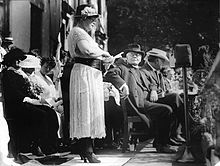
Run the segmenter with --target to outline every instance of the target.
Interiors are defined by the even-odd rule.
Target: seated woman
[[[48,75],[56,65],[55,61],[53,58],[47,57],[43,57],[40,62],[41,68],[40,66],[40,70],[37,70],[34,74],[29,77],[32,83],[33,83],[41,90],[36,91],[37,95],[38,95],[47,102],[45,104],[51,107],[55,110],[58,117],[59,127],[58,135],[60,139],[63,136],[62,131],[62,124],[64,115],[63,110],[63,102],[59,93],[55,87],[54,83]],[[34,63],[34,58],[33,61]]]
[[[45,102],[42,98],[34,93],[33,88],[30,81],[28,77],[21,69],[18,63],[23,60],[27,57],[23,51],[18,48],[13,48],[10,52],[6,54],[2,63],[4,65],[2,81],[5,103],[5,116],[9,126],[9,134],[11,139],[15,139],[16,146],[21,145],[21,147],[15,147],[19,149],[14,154],[14,158],[20,152],[21,152],[22,144],[19,142],[16,143],[18,137],[20,138],[19,141],[23,141],[23,145],[28,144],[32,141],[39,146],[33,146],[37,155],[50,154],[56,152],[56,144],[57,138],[58,122],[56,114],[53,109],[47,106],[43,105]],[[27,142],[27,137],[29,138]]]

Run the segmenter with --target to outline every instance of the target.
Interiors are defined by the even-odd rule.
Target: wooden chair
[[[129,98],[125,98],[127,99],[121,99],[121,105],[122,107],[124,120],[123,139],[122,151],[123,153],[127,151],[128,146],[129,142],[129,138],[131,138],[133,136],[137,137],[142,135],[147,135],[146,131],[137,131],[133,129],[134,123],[144,123],[148,126],[146,127],[150,127],[150,119],[149,119],[143,114],[139,113],[139,112],[135,106],[132,103]],[[132,116],[128,115],[128,104],[130,105],[133,110],[138,114],[134,116]]]

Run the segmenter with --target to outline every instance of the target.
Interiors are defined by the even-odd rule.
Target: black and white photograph
[[[82,166],[87,165],[98,166],[220,166],[220,4],[219,0],[0,0],[0,166]]]

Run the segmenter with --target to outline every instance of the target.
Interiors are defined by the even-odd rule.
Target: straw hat
[[[145,60],[150,56],[152,56],[157,57],[166,61],[167,62],[169,62],[169,60],[167,56],[167,53],[164,51],[159,49],[153,48],[153,49],[149,51],[146,53],[147,55],[145,59]]]
[[[25,55],[28,57],[19,63],[20,67],[25,68],[41,68],[40,61],[40,59],[32,55]]]

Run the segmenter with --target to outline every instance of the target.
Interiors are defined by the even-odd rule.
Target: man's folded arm
[[[121,88],[124,83],[125,85],[125,81],[121,78],[120,73],[121,73],[120,69],[116,68],[113,68],[109,70],[105,76],[104,79],[105,82],[111,82],[119,91],[120,89]]]

